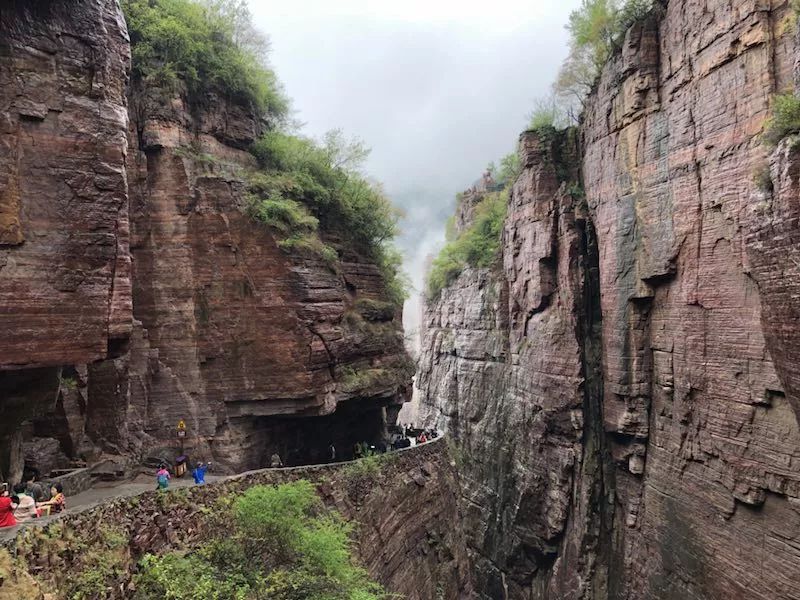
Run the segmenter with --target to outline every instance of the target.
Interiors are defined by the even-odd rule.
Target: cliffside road
[[[354,533],[354,551],[368,572],[391,592],[410,600],[458,600],[471,597],[472,584],[468,566],[466,542],[457,500],[458,482],[454,461],[442,437],[422,445],[384,455],[370,464],[358,465],[360,461],[253,471],[222,478],[203,486],[155,492],[148,481],[146,491],[127,497],[105,498],[95,504],[68,510],[63,516],[1,534],[0,551],[6,550],[21,562],[20,574],[34,577],[49,589],[64,590],[68,581],[88,568],[81,556],[108,551],[104,530],[112,529],[125,543],[127,565],[108,584],[116,590],[125,590],[136,563],[147,553],[159,554],[179,548],[190,548],[203,543],[210,532],[209,519],[221,500],[240,495],[249,488],[260,485],[278,485],[302,479],[315,483],[322,502],[356,525]],[[124,591],[113,596],[114,600],[124,599]]]
[[[111,484],[99,485],[67,498],[68,511],[63,515],[55,515],[38,519],[28,524],[10,528],[0,529],[0,543],[10,540],[25,526],[44,526],[65,516],[90,510],[115,500],[134,497],[153,491],[155,487],[155,477],[143,473],[134,479],[115,485]],[[210,474],[206,476],[206,486],[247,476],[268,472],[294,472],[319,469],[335,469],[358,461],[358,460],[274,469],[270,468],[225,476]],[[171,480],[168,494],[177,489],[183,489],[197,487],[188,473],[185,477]],[[443,440],[445,436],[441,435],[437,438],[421,445],[414,444],[409,448],[392,451],[390,455],[411,451]]]

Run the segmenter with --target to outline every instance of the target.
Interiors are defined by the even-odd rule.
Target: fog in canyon
[[[455,194],[476,180],[490,161],[495,161],[515,148],[516,142],[536,99],[547,95],[568,48],[568,33],[564,27],[570,12],[581,4],[578,0],[560,2],[502,0],[492,3],[413,0],[405,3],[309,0],[301,3],[284,0],[267,3],[250,2],[255,24],[271,36],[271,62],[281,78],[305,133],[317,137],[334,128],[342,128],[347,135],[361,138],[372,150],[365,171],[383,183],[394,202],[406,212],[398,242],[405,256],[405,267],[415,287],[403,313],[406,331],[413,336],[418,328],[426,258],[436,254],[444,239],[445,221],[453,212]]]

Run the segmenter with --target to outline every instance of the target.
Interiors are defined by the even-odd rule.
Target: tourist
[[[424,444],[428,441],[425,433],[424,431],[418,436],[417,440],[417,444]]]
[[[63,486],[59,481],[51,485],[51,500],[38,504],[37,508],[41,509],[42,513],[46,515],[53,513],[60,513],[66,509],[66,503],[65,496],[63,492]]]
[[[205,475],[210,463],[206,464],[201,462],[195,468],[192,472],[195,484],[200,485],[205,485]]]
[[[17,504],[17,498],[10,496],[8,492],[8,484],[3,484],[2,492],[0,495],[0,528],[8,527],[12,527],[17,525],[14,515],[14,510]]]
[[[39,481],[36,473],[33,473],[28,481],[26,492],[27,495],[33,498],[36,503],[46,502],[46,501],[50,500],[50,496],[47,492],[48,486],[44,485]]]
[[[335,447],[333,443],[331,443],[328,448],[328,462],[333,463],[336,461],[336,451]]]
[[[283,467],[283,464],[280,457],[278,453],[273,453],[270,460],[270,467],[273,468],[279,468]]]
[[[156,474],[157,484],[156,490],[167,490],[171,476],[169,472],[166,467],[166,465],[162,463],[159,469]]]
[[[38,515],[34,498],[26,493],[26,486],[22,483],[18,483],[14,488],[14,492],[18,499],[18,504],[14,512],[14,518],[19,523],[23,523],[31,520],[37,517]]]

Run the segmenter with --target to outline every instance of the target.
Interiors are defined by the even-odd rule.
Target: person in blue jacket
[[[192,472],[195,484],[201,485],[205,484],[205,475],[207,470],[210,463],[206,464],[201,462],[196,466]]]

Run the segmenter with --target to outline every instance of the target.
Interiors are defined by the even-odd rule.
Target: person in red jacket
[[[17,498],[9,496],[7,488],[5,489],[0,497],[0,528],[7,527],[12,527],[18,525],[14,517],[14,511],[18,504]]]

